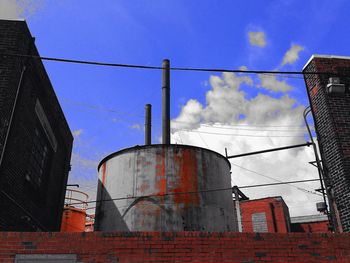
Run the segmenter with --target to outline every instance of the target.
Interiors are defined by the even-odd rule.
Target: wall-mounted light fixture
[[[340,83],[340,79],[337,77],[332,77],[330,78],[329,79],[329,83],[327,85],[327,93],[330,94],[337,95],[341,95],[345,93],[345,85]]]

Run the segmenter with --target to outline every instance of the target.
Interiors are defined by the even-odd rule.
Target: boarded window
[[[265,212],[260,212],[262,213],[254,213],[252,214],[252,218],[253,232],[268,232],[268,228],[267,223],[266,216]]]
[[[21,255],[16,255],[15,259],[15,263],[75,263],[77,262],[77,258],[75,254],[29,254],[23,255],[25,254],[19,254]]]

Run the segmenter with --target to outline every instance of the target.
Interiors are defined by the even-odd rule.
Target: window
[[[44,134],[42,133],[41,128],[37,126],[34,131],[32,138],[32,143],[30,152],[30,156],[27,170],[25,174],[25,180],[29,183],[38,191],[43,185],[44,177],[47,172],[49,163],[50,149]]]
[[[262,213],[254,213],[252,214],[252,218],[253,232],[268,232],[268,228],[267,223],[266,216],[265,212],[260,212]]]

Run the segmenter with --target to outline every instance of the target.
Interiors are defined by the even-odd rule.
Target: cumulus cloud
[[[94,160],[87,159],[83,157],[77,153],[72,153],[72,157],[71,160],[72,166],[80,166],[81,168],[88,169],[92,168],[97,169],[98,162]]]
[[[202,109],[203,111],[202,105],[196,100],[192,99],[187,102],[185,106],[183,106],[180,115],[174,120],[172,122],[171,127],[175,129],[190,129],[194,128],[194,126],[192,125],[197,125],[195,128],[197,128],[201,120]]]
[[[231,73],[223,73],[222,76],[210,76],[211,89],[206,93],[206,102],[202,104],[196,100],[192,99],[185,104],[177,118],[172,121],[172,137],[173,143],[188,144],[208,148],[223,154],[225,147],[231,155],[296,144],[305,142],[305,129],[302,114],[304,107],[297,104],[296,100],[286,94],[280,98],[276,98],[260,93],[252,98],[248,98],[242,89],[242,85],[251,85],[257,87],[262,84],[254,84],[251,78]],[[309,148],[297,148],[295,149],[232,159],[232,183],[238,186],[283,181],[297,180],[309,178],[317,178],[317,170],[307,162],[314,160],[313,151]],[[241,189],[251,198],[259,198],[269,196],[282,196],[290,207],[291,215],[316,214],[315,203],[323,198],[314,193],[313,189],[318,188],[317,183],[290,185],[251,189]],[[268,84],[263,84],[271,90],[276,91],[285,91],[291,88],[287,83],[282,84],[276,80],[269,80]]]
[[[142,128],[142,126],[141,125],[136,123],[136,124],[131,125],[130,128],[132,129],[141,130]]]
[[[248,32],[249,42],[252,46],[264,47],[266,46],[265,33],[263,31],[260,31],[256,32]]]
[[[0,19],[16,19],[30,16],[37,12],[38,10],[42,8],[44,4],[44,0],[1,0],[0,3]]]
[[[301,46],[296,44],[292,44],[290,49],[286,52],[284,56],[281,64],[282,66],[288,64],[292,64],[298,60],[299,58],[299,53],[304,50],[304,47]]]
[[[19,14],[18,9],[17,2],[14,0],[1,0],[0,3],[0,18],[5,19],[17,18]]]
[[[80,137],[83,132],[83,129],[80,129],[72,131],[73,137],[76,138]]]
[[[241,66],[240,65],[239,70],[243,71],[247,71],[248,70],[247,66],[243,66],[245,65]]]
[[[292,85],[291,87],[285,80],[278,80],[275,75],[259,74],[258,76],[261,82],[262,83],[258,86],[264,88],[270,91],[279,92],[286,92],[292,89]]]

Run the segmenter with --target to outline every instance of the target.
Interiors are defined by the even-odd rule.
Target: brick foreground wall
[[[226,233],[186,232],[170,233],[148,232],[117,232],[63,233],[37,232],[28,233],[0,232],[0,263],[13,262],[16,254],[76,254],[78,262],[87,262],[91,263],[104,262],[234,262],[247,263],[270,262],[350,262],[350,234],[317,234],[295,233],[284,234],[278,233],[267,233],[263,234],[251,233],[236,233],[230,232]]]

